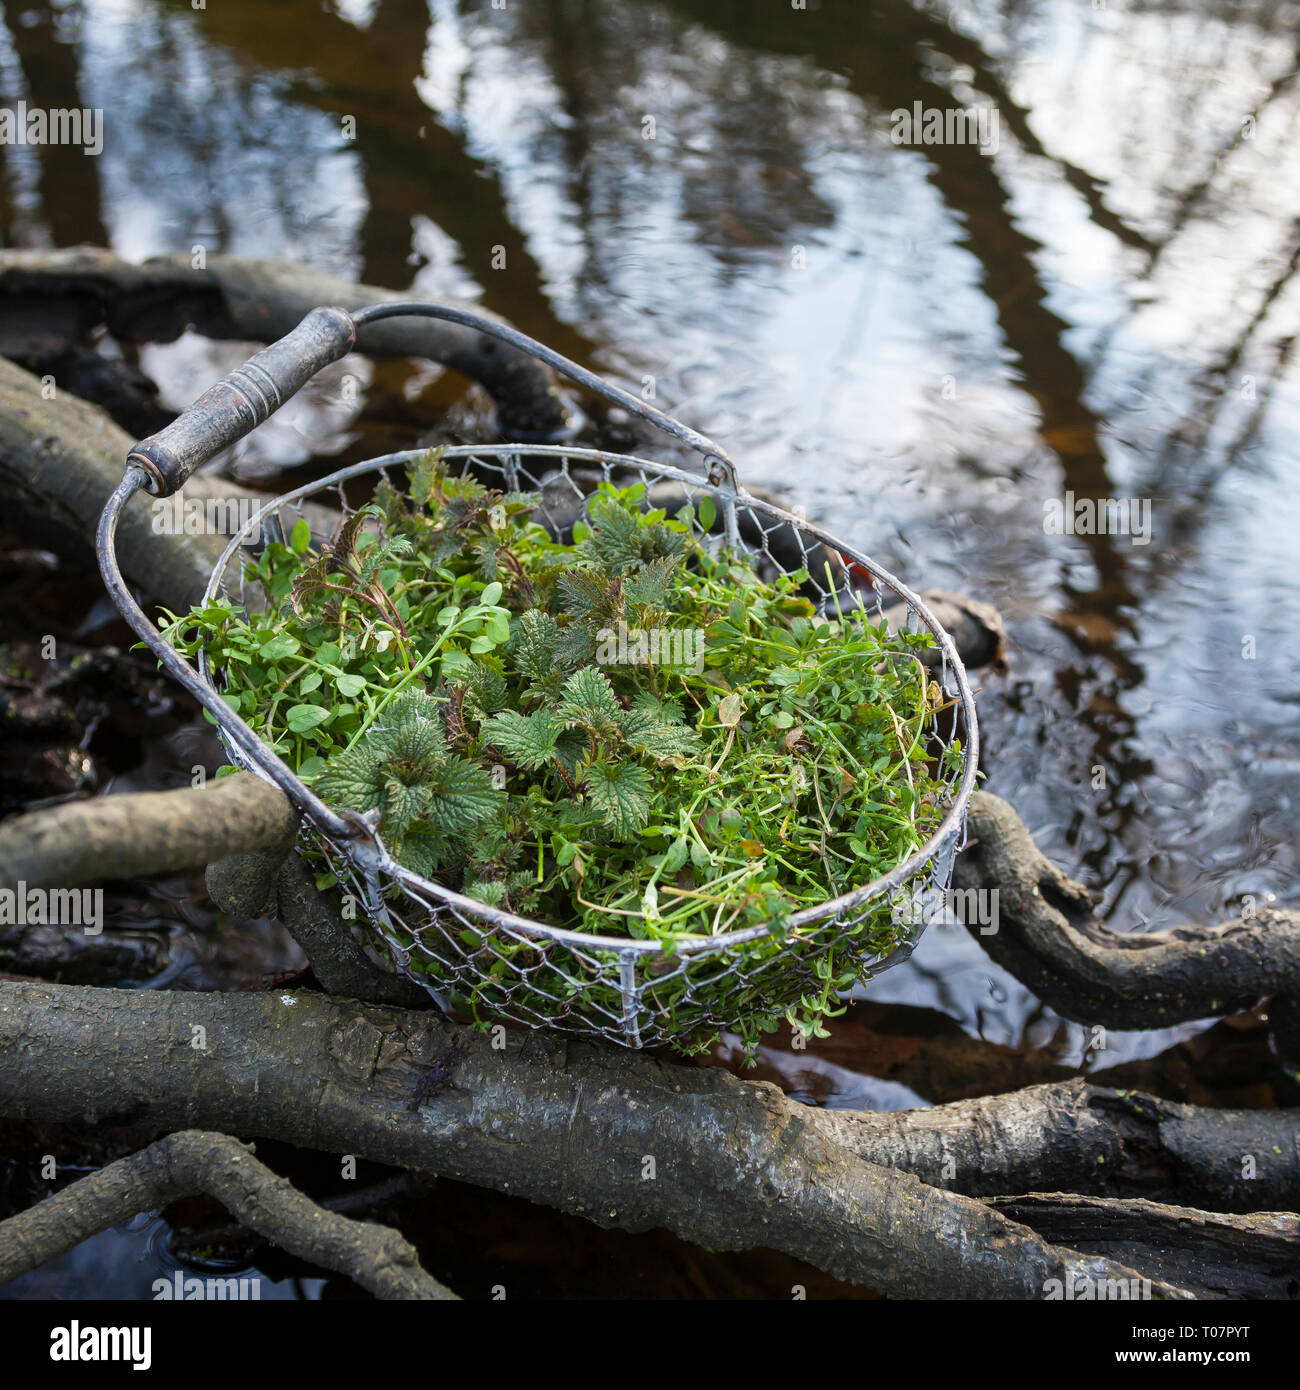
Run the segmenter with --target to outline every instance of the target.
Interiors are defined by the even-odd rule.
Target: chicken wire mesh
[[[504,492],[535,492],[540,500],[534,515],[558,538],[567,539],[601,481],[644,484],[647,506],[672,511],[691,503],[697,539],[747,553],[765,578],[806,569],[805,593],[822,611],[850,600],[878,623],[889,606],[908,631],[930,633],[936,644],[930,677],[942,693],[929,718],[928,749],[945,794],[943,819],[921,849],[879,879],[789,917],[778,932],[757,926],[678,940],[670,951],[657,941],[573,931],[504,912],[422,877],[392,859],[376,826],[341,836],[308,806],[300,848],[330,865],[368,951],[423,987],[448,1012],[605,1039],[634,1048],[669,1042],[682,1046],[729,1029],[747,1035],[752,1019],[779,1016],[805,996],[841,993],[846,964],[862,981],[907,957],[928,923],[945,911],[953,860],[964,835],[965,811],[976,773],[977,735],[973,697],[952,640],[919,597],[868,557],[776,504],[738,489],[732,471],[715,466],[706,477],[647,459],[574,447],[531,446],[447,448],[441,464]],[[227,597],[254,611],[267,600],[247,574],[245,561],[262,541],[287,537],[301,517],[320,541],[323,514],[337,524],[365,503],[382,480],[401,486],[403,469],[425,451],[411,449],[352,466],[269,502],[234,535],[214,569],[204,598]],[[237,736],[218,710],[216,716],[231,762],[265,777],[278,759]],[[713,498],[718,525],[707,533],[698,520],[703,495]],[[220,691],[223,679],[200,654],[202,680]],[[280,785],[297,781],[284,765]]]

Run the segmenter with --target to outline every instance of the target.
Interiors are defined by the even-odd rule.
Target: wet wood
[[[197,867],[230,854],[288,843],[298,822],[290,803],[279,791],[252,774],[240,773],[213,781],[203,788],[95,798],[11,818],[0,825],[0,888],[69,889],[106,879],[156,874]]]
[[[714,1249],[773,1248],[849,1281],[908,1298],[1042,1298],[1048,1280],[1144,1278],[1130,1266],[1051,1244],[978,1200],[928,1185],[908,1173],[867,1162],[843,1147],[806,1108],[786,1100],[775,1087],[741,1082],[721,1070],[675,1067],[616,1048],[519,1033],[503,1035],[504,1046],[431,1015],[363,1005],[307,992],[227,995],[136,992],[0,983],[0,1113],[29,1120],[107,1119],[165,1128],[194,1126],[263,1137],[462,1179],[634,1232],[662,1227]],[[451,1085],[411,1110],[421,1077],[446,1054],[459,1042]],[[1153,1297],[1187,1297],[1185,1290],[1155,1279]],[[197,1027],[207,1047],[191,1046]]]
[[[157,257],[136,265],[97,247],[0,251],[0,354],[12,358],[39,357],[62,350],[103,324],[120,342],[170,342],[190,327],[211,338],[269,343],[290,333],[314,307],[331,304],[352,310],[406,296],[291,262],[212,255],[196,267],[188,256]],[[374,356],[419,358],[438,362],[480,383],[494,399],[504,436],[522,439],[557,438],[567,430],[571,415],[550,371],[527,354],[471,328],[425,319],[384,320],[360,330],[357,350]],[[474,306],[464,306],[488,318],[497,317]]]
[[[1191,924],[1159,932],[1121,932],[1095,918],[1089,892],[1045,858],[1011,805],[988,792],[974,793],[968,816],[969,845],[957,861],[953,881],[958,890],[998,891],[998,930],[986,934],[976,925],[967,926],[988,954],[1058,1013],[1080,1023],[1120,1029],[1147,1029],[1240,1012],[1267,995],[1300,997],[1300,911],[1266,908],[1218,925]],[[1293,1050],[1300,1038],[1275,1027],[1274,1040]]]

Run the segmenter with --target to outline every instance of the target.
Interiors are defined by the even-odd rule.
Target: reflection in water
[[[178,0],[109,0],[92,5],[6,7],[0,73],[9,96],[105,108],[105,153],[6,149],[0,232],[8,245],[105,239],[126,256],[193,248],[298,257],[375,283],[479,300],[556,346],[617,376],[728,444],[749,482],[796,491],[801,502],[914,583],[964,589],[1002,607],[1015,640],[1010,678],[991,678],[981,696],[990,788],[1013,799],[1048,851],[1094,887],[1119,924],[1220,918],[1245,894],[1295,899],[1294,799],[1300,792],[1294,633],[1300,589],[1288,560],[1300,519],[1287,475],[1300,443],[1300,402],[1293,345],[1300,243],[1300,148],[1289,138],[1300,111],[1295,7],[1137,3],[1103,9],[1038,2],[937,5],[827,0],[804,11],[737,0],[547,0],[495,10],[487,0],[356,0],[324,11],[312,0],[192,8]],[[871,996],[940,1006],[997,1041],[1018,1042],[1037,1006],[966,941],[936,933]],[[889,112],[918,101],[931,108],[993,104],[1000,114],[1000,147],[893,145]],[[1044,502],[1064,495],[1151,499],[1155,537],[1044,534]]]

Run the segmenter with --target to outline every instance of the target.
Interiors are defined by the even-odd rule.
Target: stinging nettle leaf
[[[525,716],[511,710],[496,715],[484,724],[484,735],[509,758],[519,766],[533,771],[542,767],[554,758],[560,728],[545,710]]]
[[[424,816],[435,829],[448,834],[462,834],[495,813],[504,800],[503,793],[493,787],[488,773],[470,761],[457,757],[447,760],[437,771],[430,785],[430,795]]]
[[[649,796],[650,786],[648,777],[644,770],[631,761],[612,763],[598,757],[584,767],[582,775],[582,785],[592,805],[600,811],[606,823],[618,836],[633,835],[648,819],[650,804]]]
[[[624,581],[623,595],[629,602],[649,606],[660,606],[667,596],[679,559],[675,554],[656,558],[643,565]]]
[[[578,618],[603,617],[610,613],[617,591],[617,585],[608,580],[596,569],[576,569],[560,574],[558,586],[563,597],[565,611]]]
[[[620,732],[623,739],[633,750],[662,762],[672,761],[680,765],[688,755],[698,751],[700,742],[695,731],[667,717],[645,704],[638,704],[620,716]]]
[[[616,735],[619,731],[624,712],[607,677],[595,667],[587,666],[574,673],[565,683],[563,689],[564,697],[557,712],[557,719],[567,727],[579,726],[597,734]]]

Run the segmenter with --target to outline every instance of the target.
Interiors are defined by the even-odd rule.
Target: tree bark
[[[203,1193],[219,1201],[244,1224],[296,1256],[344,1274],[380,1299],[454,1300],[457,1296],[421,1269],[414,1249],[396,1230],[373,1223],[359,1222],[321,1208],[254,1158],[252,1149],[225,1135],[191,1130],[172,1135],[127,1158],[116,1161],[0,1224],[0,1285],[10,1282],[101,1231],[184,1197]]]
[[[0,252],[0,352],[12,357],[39,355],[82,337],[101,322],[121,341],[166,343],[190,327],[212,338],[268,342],[287,334],[314,307],[324,304],[353,309],[412,296],[352,282],[327,272],[289,262],[212,255],[200,270],[184,255],[156,257],[136,266],[94,246],[68,249]],[[357,350],[374,356],[426,358],[443,364],[482,384],[494,398],[503,434],[512,439],[551,439],[561,437],[569,427],[569,411],[549,369],[527,354],[474,329],[430,319],[379,321],[359,331]],[[489,319],[497,316],[475,306],[465,306]]]
[[[252,774],[241,773],[214,781],[203,788],[96,798],[55,807],[12,818],[0,825],[0,888],[70,888],[103,879],[155,874],[196,867],[223,856],[279,844],[286,851],[298,824],[292,806],[280,791]]]
[[[506,1036],[504,1049],[432,1016],[350,1003],[305,993],[252,995],[156,994],[0,983],[0,1113],[19,1118],[114,1120],[164,1128],[200,1125],[226,1133],[279,1138],[328,1152],[352,1153],[501,1190],[634,1232],[661,1226],[715,1249],[774,1247],[846,1280],[910,1298],[1042,1298],[1049,1280],[1144,1277],[1126,1266],[1051,1245],[979,1202],[848,1154],[805,1108],[788,1101],[773,1087],[742,1082],[719,1070],[675,1067],[634,1053],[537,1035]],[[454,1084],[421,1097],[420,1077],[442,1059]],[[1155,1297],[1186,1297],[1186,1292],[1156,1279]],[[446,1062],[451,1041],[463,1038],[459,1061]]]
[[[998,930],[985,936],[971,923],[969,929],[989,955],[1062,1016],[1085,1024],[1124,1029],[1146,1029],[1239,1012],[1267,995],[1300,996],[1300,912],[1267,908],[1217,926],[1188,925],[1160,932],[1119,932],[1095,919],[1087,890],[1045,859],[1012,806],[988,792],[975,792],[970,803],[967,848],[957,860],[953,880],[958,889],[998,890]]]

